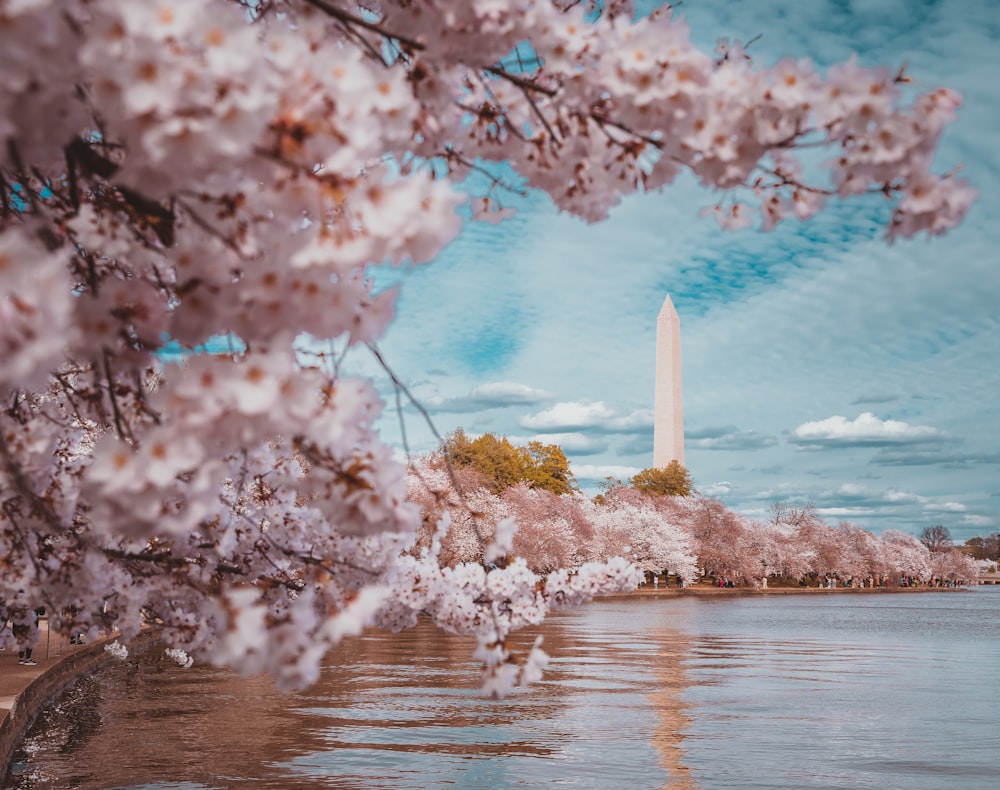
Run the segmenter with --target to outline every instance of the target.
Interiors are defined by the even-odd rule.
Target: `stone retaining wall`
[[[37,677],[21,692],[17,695],[10,709],[0,723],[0,783],[6,778],[12,756],[43,708],[54,700],[80,677],[93,671],[104,663],[117,659],[105,651],[105,646],[113,642],[114,638],[108,638],[69,653]],[[157,641],[157,634],[151,631],[142,634],[127,644],[130,652],[144,652]]]

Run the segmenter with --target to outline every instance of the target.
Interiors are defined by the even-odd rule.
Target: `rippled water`
[[[499,703],[479,697],[470,644],[423,627],[398,635],[377,634],[351,642],[334,657],[317,685],[300,695],[278,696],[264,679],[241,680],[207,668],[180,669],[152,652],[134,666],[117,664],[79,682],[34,728],[4,788],[127,788],[134,790],[226,788],[499,788],[553,785],[577,788],[711,790],[718,788],[883,788],[975,790],[1000,787],[1000,586],[949,593],[694,598],[620,598],[599,602],[552,618],[541,631],[553,660],[545,682]]]

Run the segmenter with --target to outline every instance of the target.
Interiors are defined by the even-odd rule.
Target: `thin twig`
[[[523,90],[528,90],[541,93],[551,98],[558,94],[558,90],[553,88],[548,88],[537,83],[531,80],[520,77],[498,66],[489,66],[482,69],[485,71],[510,82]]]
[[[378,348],[373,342],[369,342],[367,346],[391,381],[396,389],[397,395],[401,392],[418,411],[425,421],[440,446],[445,448],[446,442],[437,429],[428,411],[415,397],[390,367]],[[445,454],[444,459],[450,482],[455,490],[459,495],[467,513],[472,517],[475,530],[480,543],[486,545],[486,540],[479,527],[480,518],[466,502],[466,494],[458,480],[451,459]],[[398,405],[399,412],[402,419],[402,406]],[[405,447],[407,456],[410,457],[409,447]],[[426,481],[421,477],[422,482],[426,485]]]
[[[103,351],[103,358],[105,375],[107,383],[109,395],[112,406],[114,422],[119,437],[123,439],[127,438],[123,425],[123,417],[119,407],[115,390],[115,386],[110,363],[110,352],[105,348]]]
[[[307,4],[312,6],[347,25],[351,25],[363,28],[386,38],[393,39],[415,50],[421,50],[425,48],[422,43],[414,39],[382,29],[378,24],[364,20],[323,0],[304,0]]]

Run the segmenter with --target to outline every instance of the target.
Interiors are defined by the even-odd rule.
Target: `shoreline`
[[[113,643],[117,637],[111,635],[83,645],[71,645],[66,637],[57,637],[49,633],[47,620],[43,619],[38,625],[43,635],[35,649],[33,657],[38,664],[28,666],[19,664],[16,651],[7,650],[0,652],[0,784],[7,778],[13,755],[43,708],[50,703],[80,678],[103,664],[116,659],[104,649],[106,645]],[[156,633],[149,630],[128,643],[129,650],[143,650],[157,639]]]
[[[950,593],[971,591],[972,586],[947,587],[886,587],[864,588],[839,587],[835,588],[801,587],[770,587],[763,590],[749,587],[722,588],[712,585],[698,584],[681,588],[663,586],[655,588],[649,586],[626,592],[618,593],[611,597],[643,597],[650,596],[673,597],[701,597],[799,595],[823,595],[856,594],[866,595],[893,594]]]

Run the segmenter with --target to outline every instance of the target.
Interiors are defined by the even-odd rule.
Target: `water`
[[[102,788],[203,790],[207,788],[507,788],[553,786],[574,788],[704,790],[731,788],[886,788],[975,790],[1000,787],[1000,587],[983,587],[971,592],[704,598],[621,598],[599,602],[554,617],[543,629],[546,649],[554,656],[545,682],[497,703],[478,696],[470,642],[442,636],[429,626],[399,635],[378,634],[346,644],[314,687],[298,695],[278,696],[264,679],[241,680],[207,668],[181,669],[153,653],[134,666],[117,664],[81,681],[41,718],[3,788]]]

